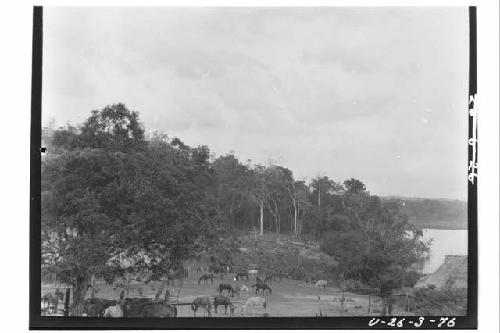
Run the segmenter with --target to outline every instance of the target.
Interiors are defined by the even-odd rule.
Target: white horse
[[[119,317],[123,317],[123,311],[120,305],[118,303],[117,305],[111,306],[106,308],[104,313],[104,317],[111,317],[115,318]]]
[[[325,288],[327,287],[328,283],[326,280],[319,280],[315,283],[315,287],[320,288],[322,287]]]
[[[248,298],[246,302],[242,308],[242,311],[251,308],[253,313],[253,308],[263,306],[264,309],[268,308],[267,307],[266,299],[265,298],[256,296],[257,297],[252,297]]]

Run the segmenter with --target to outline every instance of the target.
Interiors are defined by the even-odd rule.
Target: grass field
[[[377,315],[376,308],[380,308],[380,299],[371,297],[371,310],[369,315],[368,311],[369,297],[346,292],[344,296],[345,300],[343,309],[340,302],[342,293],[340,289],[329,287],[320,289],[300,281],[285,279],[281,281],[275,281],[271,284],[272,296],[266,296],[267,302],[267,308],[254,309],[254,311],[243,311],[243,304],[248,297],[255,296],[255,289],[249,289],[249,292],[243,292],[240,296],[232,299],[235,303],[236,307],[232,316],[261,316],[265,314],[274,317],[302,317],[329,316],[370,316]],[[244,284],[250,287],[255,281],[242,282],[232,281],[232,275],[228,275],[224,280],[214,280],[214,284],[197,284],[197,280],[189,277],[180,288],[177,281],[175,286],[168,286],[171,296],[171,303],[191,302],[195,297],[204,296],[217,296],[216,288],[220,282],[231,283],[235,287]],[[129,297],[141,297],[139,291],[142,287],[142,297],[154,297],[160,282],[146,284],[133,281],[130,287]],[[99,282],[96,287],[100,290],[95,296],[110,299],[118,299],[121,289],[114,290],[112,286]],[[193,312],[189,306],[178,306],[178,317],[193,317]],[[42,285],[42,295],[55,290],[55,285]],[[212,309],[212,315],[219,317],[230,316],[228,308],[228,315],[224,314],[223,307],[219,307],[219,313],[215,314]],[[199,309],[196,316],[203,316],[205,310]]]

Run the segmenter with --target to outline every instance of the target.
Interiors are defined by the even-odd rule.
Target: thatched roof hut
[[[435,272],[424,277],[416,285],[417,288],[432,285],[439,289],[446,288],[467,288],[467,273],[468,261],[466,255],[446,255],[444,262]]]

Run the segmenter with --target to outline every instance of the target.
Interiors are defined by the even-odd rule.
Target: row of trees
[[[321,242],[323,250],[338,259],[345,278],[357,278],[378,288],[386,294],[403,281],[406,270],[419,256],[425,247],[417,230],[408,238],[410,227],[396,205],[383,205],[378,197],[370,195],[361,181],[352,178],[340,184],[326,177],[316,177],[309,183],[295,179],[291,170],[279,165],[262,166],[241,163],[233,154],[217,157],[212,156],[207,146],[189,147],[179,139],[157,134],[146,137],[137,112],[128,110],[123,104],[115,104],[96,111],[79,127],[47,128],[43,130],[43,140],[49,151],[42,159],[42,253],[45,268],[56,274],[60,280],[72,284],[74,289],[73,315],[81,314],[83,299],[94,277],[100,277],[110,281],[126,273],[148,271],[161,277],[188,258],[210,254],[227,264],[231,260],[229,255],[221,255],[220,241],[228,242],[227,247],[234,247],[236,230],[258,228],[261,235],[266,231],[291,233],[297,239],[306,235]],[[130,258],[125,268],[120,258]]]

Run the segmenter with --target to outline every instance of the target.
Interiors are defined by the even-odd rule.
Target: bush
[[[347,291],[356,292],[356,291],[361,290],[367,289],[367,286],[363,284],[360,280],[348,279],[341,282],[341,288],[342,288]]]
[[[307,281],[316,281],[321,279],[332,280],[336,273],[334,264],[327,261],[302,257],[296,250],[288,251],[284,250],[266,251],[250,251],[233,255],[234,266],[232,271],[243,271],[255,266],[262,273],[280,272],[286,277],[291,279]]]
[[[437,289],[433,286],[429,287],[416,289],[414,302],[415,304],[415,315],[432,316],[440,316],[444,315],[453,316],[462,316],[466,315],[467,307],[467,288],[453,289]]]

